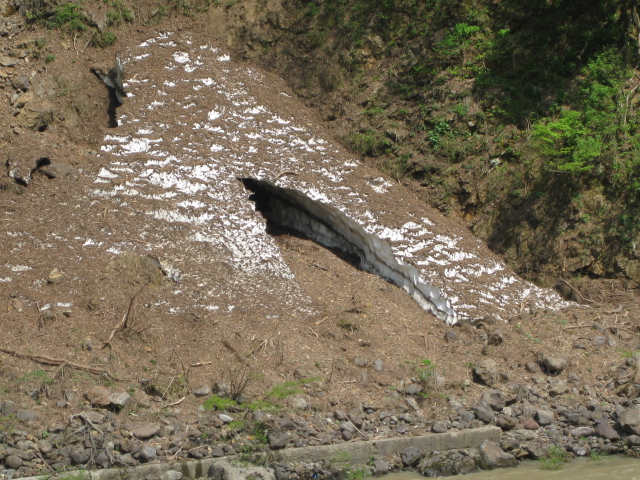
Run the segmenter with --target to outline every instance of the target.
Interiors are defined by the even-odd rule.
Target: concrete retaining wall
[[[443,433],[352,442],[336,445],[296,448],[265,452],[267,463],[278,462],[313,462],[323,460],[328,460],[335,463],[364,464],[374,456],[387,456],[399,453],[410,447],[416,447],[424,453],[478,447],[486,440],[500,442],[501,431],[498,427],[487,426],[476,429]],[[79,480],[112,480],[139,479],[149,476],[159,477],[169,471],[181,472],[184,478],[193,479],[207,476],[213,465],[232,462],[236,460],[241,461],[240,455],[229,457],[150,464],[126,468],[114,468],[99,470],[69,472],[37,477],[26,477],[18,480],[52,480],[56,479]]]

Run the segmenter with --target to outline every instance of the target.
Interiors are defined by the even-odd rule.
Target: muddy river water
[[[640,460],[619,456],[612,456],[595,460],[584,458],[579,459],[564,465],[559,470],[546,470],[541,468],[541,462],[527,462],[516,468],[487,471],[466,475],[462,477],[456,477],[466,480],[527,480],[533,478],[540,480],[560,479],[565,480],[602,480],[606,479],[625,480],[640,480]],[[385,475],[384,480],[421,480],[426,478],[416,473],[407,473],[403,472]]]

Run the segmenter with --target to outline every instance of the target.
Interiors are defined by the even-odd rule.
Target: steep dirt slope
[[[290,379],[318,378],[305,392],[312,410],[362,403],[405,409],[403,390],[425,365],[434,365],[441,378],[421,400],[427,415],[436,416],[447,398],[478,398],[481,389],[470,382],[474,365],[487,357],[496,359],[499,382],[527,382],[539,353],[559,350],[573,359],[561,376],[594,385],[590,393],[608,397],[607,380],[616,375],[624,354],[638,350],[637,299],[610,282],[590,294],[584,305],[555,310],[562,301],[551,291],[542,291],[516,277],[464,228],[426,207],[402,186],[361,164],[331,139],[312,111],[306,110],[278,78],[237,60],[209,35],[211,25],[199,25],[187,19],[171,19],[153,28],[128,31],[113,50],[84,49],[50,32],[18,30],[11,40],[16,46],[50,34],[45,54],[55,55],[55,61],[23,60],[6,69],[5,93],[14,94],[13,78],[32,71],[33,105],[52,114],[41,127],[27,122],[22,110],[3,102],[3,171],[0,279],[2,350],[0,399],[14,399],[41,414],[37,429],[83,405],[83,396],[96,382],[137,396],[126,412],[150,417],[169,402],[181,400],[184,416],[194,415],[201,400],[189,393],[202,385],[235,384],[247,398],[263,397],[272,387]],[[270,236],[237,176],[266,177],[338,206],[371,232],[390,239],[397,255],[418,262],[423,276],[451,296],[460,296],[459,309],[484,309],[481,323],[452,329],[420,308],[405,292],[308,240],[284,231]],[[120,125],[109,129],[108,91],[89,68],[109,69],[117,52],[125,62],[127,97],[115,114]],[[44,357],[60,360],[58,366],[41,367]],[[476,276],[462,269],[485,269]]]

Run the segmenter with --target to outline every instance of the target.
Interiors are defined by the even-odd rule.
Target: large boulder
[[[635,435],[640,435],[640,405],[635,405],[621,412],[618,419],[622,429],[628,433]]]
[[[496,442],[486,441],[479,447],[480,459],[480,463],[484,469],[491,469],[515,466],[517,462],[516,457],[509,453],[504,452]]]

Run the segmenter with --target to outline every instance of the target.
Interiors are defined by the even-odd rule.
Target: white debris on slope
[[[333,205],[361,225],[369,233],[389,241],[397,258],[418,268],[421,277],[443,291],[460,320],[478,318],[488,313],[510,315],[525,302],[539,306],[562,306],[562,300],[552,291],[540,289],[518,278],[476,239],[463,250],[460,237],[441,233],[438,224],[418,211],[408,213],[401,227],[382,224],[380,212],[370,211],[370,195],[389,195],[392,202],[396,186],[380,177],[368,182],[358,178],[358,162],[351,158],[346,161],[344,151],[305,126],[308,121],[294,99],[273,90],[265,76],[250,68],[235,65],[227,54],[208,45],[196,46],[180,34],[165,33],[138,46],[163,45],[148,56],[131,53],[125,63],[127,73],[145,72],[145,81],[131,80],[127,88],[133,95],[127,102],[127,116],[114,135],[105,136],[102,154],[113,160],[96,175],[93,197],[115,199],[141,223],[138,242],[147,242],[149,249],[170,248],[183,253],[182,270],[207,291],[202,306],[215,310],[220,302],[233,302],[234,291],[243,290],[245,300],[259,305],[261,295],[280,295],[282,303],[301,308],[308,305],[273,240],[265,232],[263,219],[255,213],[237,176],[274,179],[282,172],[294,170],[305,175],[283,177],[280,183],[298,190],[312,198]],[[211,265],[215,262],[227,264],[233,271],[225,281],[212,280]],[[295,118],[279,112],[280,102],[289,105],[289,111],[301,111]],[[115,242],[104,247],[123,251],[131,246]],[[164,70],[156,74],[158,65],[164,65]],[[199,246],[206,243],[208,255]]]

